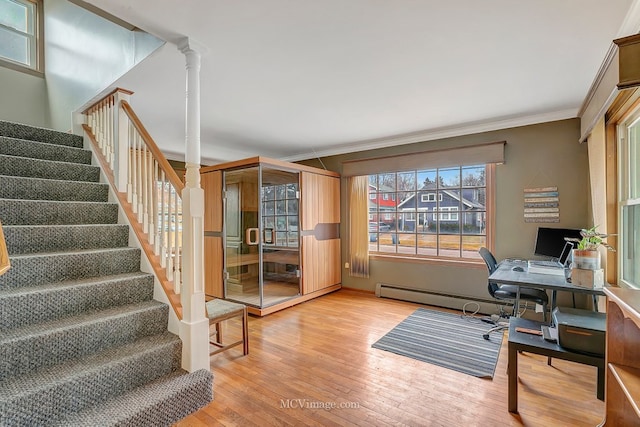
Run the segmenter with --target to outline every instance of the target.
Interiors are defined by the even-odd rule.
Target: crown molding
[[[562,110],[534,115],[515,117],[482,122],[476,122],[463,125],[421,131],[389,137],[349,143],[319,151],[312,150],[312,152],[287,157],[280,159],[286,161],[297,161],[369,150],[385,148],[393,146],[430,141],[441,139],[487,132],[554,121],[576,118],[576,109]]]
[[[582,118],[584,114],[600,88],[600,86],[609,72],[612,65],[617,66],[617,58],[618,48],[616,44],[612,41],[605,57],[602,63],[578,112],[578,117]]]

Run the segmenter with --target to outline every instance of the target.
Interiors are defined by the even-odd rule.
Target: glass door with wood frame
[[[224,172],[225,207],[224,211],[225,225],[225,297],[251,306],[262,308],[274,305],[300,295],[300,267],[299,202],[299,173],[280,170],[259,165]]]

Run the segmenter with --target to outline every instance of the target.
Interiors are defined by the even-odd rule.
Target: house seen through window
[[[371,253],[466,259],[479,259],[478,249],[483,246],[487,246],[487,188],[487,165],[475,165],[386,173],[369,175],[369,247]]]

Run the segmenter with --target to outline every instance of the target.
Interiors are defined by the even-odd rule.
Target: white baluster
[[[173,222],[172,220],[173,210],[173,197],[170,184],[169,184],[167,193],[168,197],[167,221],[168,225],[167,238],[167,276],[169,280],[173,280],[174,276],[174,268],[173,255],[174,249],[173,247],[174,239],[172,239],[171,230]]]
[[[137,174],[137,133],[132,123],[131,125],[132,129],[132,136],[131,141],[130,152],[132,160],[132,189],[133,187],[132,196],[132,209],[135,214],[138,210],[138,197]]]
[[[148,176],[150,173],[148,166],[148,154],[146,143],[142,140],[142,206],[142,218],[143,230],[145,233],[149,233],[149,215],[148,208],[149,210],[148,201],[149,188],[148,183]]]
[[[160,255],[161,265],[163,268],[166,267],[166,248],[167,244],[166,229],[166,194],[165,187],[166,185],[164,171],[160,170],[160,181],[161,185],[160,194],[160,216],[161,214],[160,221],[161,238],[160,245]]]
[[[143,188],[143,175],[142,164],[143,166],[142,155],[143,155],[142,148],[143,142],[140,134],[136,131],[136,146],[137,176],[137,183],[138,205],[137,214],[138,222],[142,223],[143,221],[144,208],[143,203],[144,199]]]
[[[107,115],[106,108],[106,103],[104,100],[101,104],[100,115],[101,120],[100,129],[101,129],[100,136],[100,147],[102,152],[104,156],[106,152],[106,138],[107,124],[106,119]]]
[[[115,170],[115,134],[115,127],[114,116],[115,112],[114,103],[114,96],[112,95],[109,99],[109,112],[108,116],[109,120],[109,132],[108,145],[109,161],[112,172]]]
[[[181,224],[181,215],[182,211],[181,206],[181,202],[176,190],[172,187],[172,191],[175,196],[175,229],[174,236],[175,242],[174,271],[175,269],[174,278],[174,291],[176,294],[180,294],[181,282],[181,273],[180,275],[181,262],[180,258],[181,252],[181,234],[179,231]]]
[[[150,158],[150,166],[149,189],[150,187],[149,196],[149,242],[154,248],[155,246],[156,236],[157,232],[156,228],[157,212],[157,205],[156,201],[157,185],[156,183],[157,179],[157,172],[156,161],[152,158]]]
[[[133,180],[132,176],[135,173],[133,167],[131,146],[133,137],[133,124],[128,120],[128,128],[126,144],[126,153],[128,161],[127,176],[127,200],[129,203],[133,203]]]
[[[105,98],[105,141],[104,148],[103,152],[106,160],[111,169],[111,154],[110,150],[111,140],[112,127],[111,114],[112,112],[109,98]]]
[[[103,142],[102,135],[102,104],[97,105],[96,120],[97,120],[96,127],[96,134],[95,134],[99,149],[102,151],[102,146]]]

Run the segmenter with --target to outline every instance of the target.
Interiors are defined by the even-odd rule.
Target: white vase
[[[600,270],[600,255],[599,251],[595,250],[581,250],[573,249],[573,259],[574,267],[579,269],[592,270]]]

